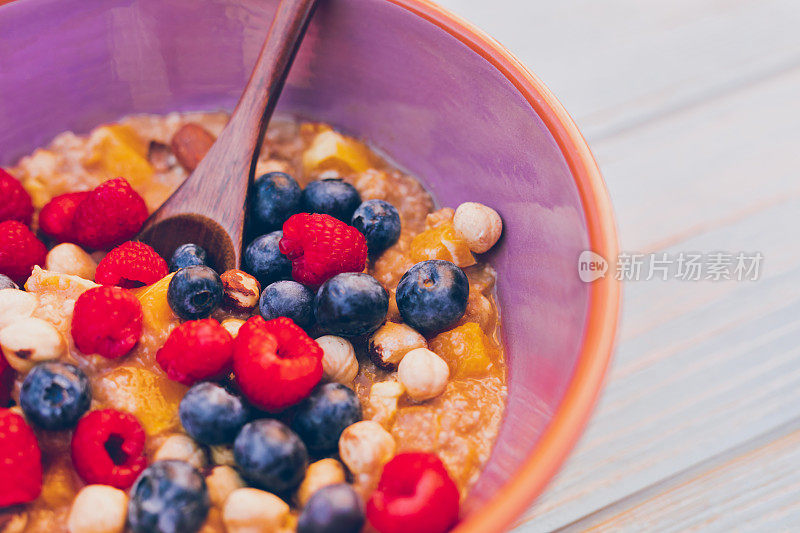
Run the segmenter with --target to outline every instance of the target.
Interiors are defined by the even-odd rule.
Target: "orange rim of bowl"
[[[619,282],[610,275],[590,283],[588,316],[581,351],[571,380],[556,412],[531,453],[512,478],[478,511],[468,516],[453,530],[458,533],[500,531],[507,529],[526,510],[554,476],[581,435],[598,397],[613,350],[620,307],[621,290]],[[587,225],[590,248],[613,264],[618,254],[618,243],[613,212],[609,196],[598,167],[585,141],[571,117],[547,87],[502,45],[476,27],[428,0],[387,0],[434,24],[469,47],[500,71],[528,101],[555,139],[577,185]]]

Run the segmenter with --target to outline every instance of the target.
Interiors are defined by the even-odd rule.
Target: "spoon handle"
[[[217,150],[228,161],[234,154],[241,155],[242,160],[237,162],[236,172],[227,173],[231,177],[243,177],[242,171],[246,171],[248,176],[252,177],[268,123],[275,108],[292,63],[295,57],[316,5],[316,0],[281,0],[249,81],[228,123],[209,154]],[[243,150],[246,145],[249,156]]]
[[[212,248],[220,248],[217,264],[236,269],[240,263],[247,209],[247,195],[266,129],[315,7],[317,0],[281,0],[247,85],[228,123],[213,145],[194,171],[168,200],[149,218],[140,234],[141,239],[151,244],[160,254],[169,256],[180,243],[192,242]]]

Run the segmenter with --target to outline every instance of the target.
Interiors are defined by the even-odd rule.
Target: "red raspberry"
[[[305,398],[318,383],[322,375],[322,348],[289,318],[282,317],[267,321],[258,315],[249,319],[240,329],[234,343],[233,363],[236,380],[242,392],[253,404],[262,409],[270,411],[277,411],[294,404]]]
[[[163,347],[156,353],[156,359],[158,363],[171,379],[187,385],[191,385],[198,381],[220,376],[229,368],[233,353],[233,339],[230,333],[214,319],[205,319],[185,322],[173,330]]]
[[[367,246],[365,238],[359,231],[327,214],[316,214],[300,213],[292,216],[283,224],[283,236],[279,244],[280,251],[288,257],[292,263],[292,275],[295,281],[312,286],[318,286],[337,274],[345,272],[360,272],[364,270],[367,259]]]
[[[31,502],[41,494],[43,477],[42,473],[41,452],[35,434],[22,417],[9,409],[0,409],[0,508]]]
[[[145,433],[140,423],[135,416],[112,409],[91,411],[79,421],[74,431],[71,443],[71,453],[73,465],[79,476],[88,484],[106,484],[123,490],[129,488],[146,466],[147,462],[144,454],[145,444]]]
[[[134,190],[124,178],[116,178],[105,182],[93,190],[78,206],[75,212],[73,227],[76,241],[86,247],[101,249],[117,245],[132,238],[141,228],[148,215],[146,204],[140,195]]]
[[[168,274],[168,266],[166,261],[158,255],[154,249],[145,243],[134,241],[129,241],[110,251],[98,265],[95,276],[96,282],[103,285],[114,285],[128,289],[153,284]]]
[[[2,198],[2,202],[0,202],[0,222],[10,220],[14,220],[27,225],[31,223],[33,208],[31,197],[19,181],[6,171],[0,167],[0,198]]]
[[[366,516],[373,527],[380,533],[404,533],[408,531],[419,533],[445,533],[454,525],[458,517],[459,509],[459,491],[440,459],[435,455],[427,453],[403,453],[397,455],[385,465],[377,486],[366,506]]]
[[[110,359],[118,358],[130,352],[140,339],[142,332],[143,311],[139,300],[128,291],[115,287],[96,287],[83,292],[75,303],[71,329],[72,338],[79,350],[85,354],[97,354]]]
[[[5,274],[21,286],[26,281],[35,265],[44,266],[47,250],[43,243],[36,238],[29,228],[20,222],[9,220],[0,223],[0,273]]]
[[[75,239],[73,228],[73,223],[78,205],[90,195],[90,191],[77,192],[69,193],[54,197],[44,206],[40,212],[38,221],[40,229],[48,235],[61,242],[70,241],[74,241]]]

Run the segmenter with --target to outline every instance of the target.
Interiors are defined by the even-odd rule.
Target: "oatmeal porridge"
[[[13,444],[0,445],[0,461],[15,457],[17,439],[41,453],[41,483],[35,488],[26,480],[17,492],[0,488],[0,532],[108,531],[385,531],[394,519],[392,501],[413,482],[414,472],[437,477],[442,488],[420,500],[419,517],[434,505],[447,530],[488,459],[502,419],[506,393],[506,375],[492,267],[480,257],[500,238],[501,221],[493,210],[476,202],[438,209],[422,185],[362,143],[321,124],[276,119],[270,126],[256,169],[248,243],[241,270],[215,273],[203,250],[189,242],[164,259],[133,239],[143,221],[183,182],[228,121],[225,113],[175,113],[164,116],[131,116],[80,136],[66,131],[7,170],[29,194],[34,213],[27,220],[0,223],[26,243],[15,257],[0,257],[0,339],[0,409],[0,434]],[[321,518],[325,498],[351,502],[351,507]]]

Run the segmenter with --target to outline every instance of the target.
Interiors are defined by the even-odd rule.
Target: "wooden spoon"
[[[212,265],[220,272],[240,266],[247,213],[247,195],[253,176],[267,126],[316,4],[316,0],[281,0],[249,81],[228,123],[214,144],[194,171],[171,197],[147,219],[137,239],[151,245],[162,257],[169,258],[177,247],[185,243],[196,243],[208,252]]]

